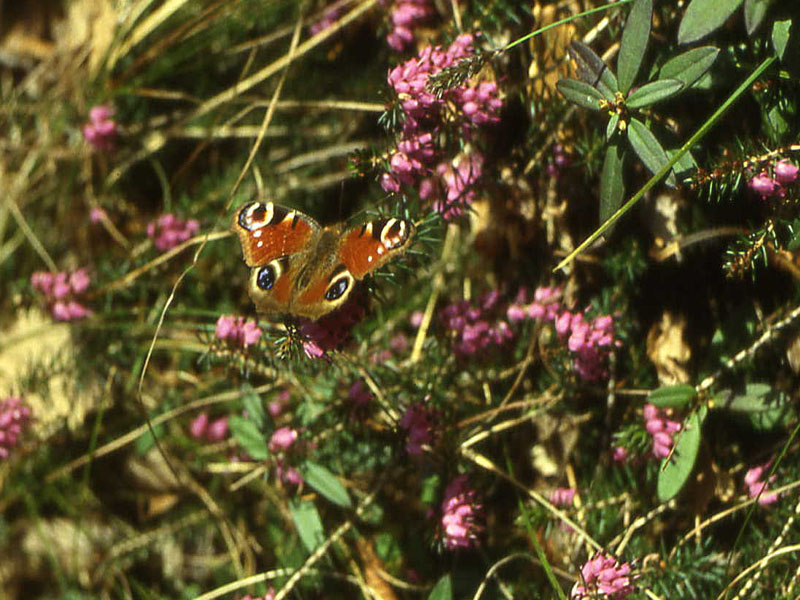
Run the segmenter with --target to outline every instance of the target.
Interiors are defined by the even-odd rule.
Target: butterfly
[[[350,228],[342,224],[322,227],[312,218],[298,211],[266,202],[250,202],[236,211],[232,227],[239,237],[245,263],[252,268],[247,290],[259,312],[278,312],[316,320],[342,306],[350,296],[357,282],[406,250],[413,238],[415,227],[411,221],[398,217],[383,218]]]

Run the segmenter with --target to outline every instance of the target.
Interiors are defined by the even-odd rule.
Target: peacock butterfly
[[[323,228],[312,218],[298,211],[276,205],[270,202],[251,202],[239,208],[234,217],[233,228],[239,236],[245,262],[251,269],[248,291],[259,312],[279,312],[316,320],[343,305],[354,289],[356,282],[404,252],[411,242],[415,229],[411,221],[397,217],[376,220],[350,228],[340,224]]]

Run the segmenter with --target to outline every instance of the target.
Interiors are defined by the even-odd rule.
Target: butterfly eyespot
[[[351,280],[347,277],[341,277],[333,282],[329,287],[325,294],[325,300],[332,301],[339,299],[345,293],[349,286]]]
[[[258,273],[256,281],[259,288],[266,290],[270,290],[273,286],[277,278],[275,269],[272,265],[268,265],[261,268]]]

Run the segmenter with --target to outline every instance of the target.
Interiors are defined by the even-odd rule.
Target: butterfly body
[[[340,224],[323,228],[310,217],[300,212],[270,203],[252,202],[241,207],[235,215],[233,227],[239,236],[245,261],[251,269],[248,291],[259,311],[285,313],[316,320],[343,305],[355,287],[356,282],[405,251],[413,238],[414,226],[410,221],[395,217],[377,220],[350,228]]]

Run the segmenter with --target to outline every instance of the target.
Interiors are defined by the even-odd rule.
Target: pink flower
[[[227,438],[229,429],[227,417],[221,417],[210,423],[205,433],[206,440],[212,443],[221,442]]]
[[[783,197],[785,192],[782,186],[776,181],[770,177],[767,173],[762,171],[762,172],[752,178],[748,184],[750,188],[764,199],[774,196]]]
[[[274,588],[270,587],[266,594],[263,598],[259,597],[254,597],[248,594],[238,600],[274,600],[275,594]]]
[[[494,290],[489,292],[479,299],[477,307],[466,301],[461,301],[449,304],[439,310],[438,317],[443,323],[449,335],[454,341],[454,352],[460,357],[475,355],[493,346],[501,346],[513,338],[514,334],[506,321],[495,316],[501,309],[496,310],[499,295]]]
[[[89,117],[89,122],[83,128],[83,135],[86,140],[96,151],[105,152],[109,152],[114,149],[117,130],[117,124],[110,118],[114,112],[111,108],[105,105],[99,105],[94,107],[90,110]]]
[[[238,347],[247,348],[257,343],[261,336],[262,332],[254,320],[244,318],[240,316],[236,317],[231,315],[223,315],[218,318],[216,326],[215,333],[217,338]]]
[[[568,507],[572,505],[576,490],[573,488],[561,488],[561,487],[553,490],[550,495],[550,502],[554,505]]]
[[[316,35],[321,32],[333,26],[342,14],[343,8],[340,4],[329,8],[325,11],[321,18],[310,26],[310,32],[312,36]]]
[[[202,412],[191,421],[189,429],[191,436],[196,439],[203,439],[207,430],[208,424],[208,415],[206,412]]]
[[[69,321],[82,319],[90,316],[92,312],[78,301],[87,290],[91,281],[86,268],[81,268],[69,274],[65,272],[52,273],[41,271],[33,273],[30,280],[33,288],[44,296],[44,300],[54,319],[58,321]]]
[[[744,478],[744,482],[748,489],[748,495],[752,498],[758,498],[758,503],[763,506],[768,506],[776,502],[781,497],[779,493],[766,491],[768,483],[772,483],[777,476],[773,475],[766,481],[762,480],[763,476],[767,473],[771,465],[771,461],[766,464],[749,469]]]
[[[562,337],[568,337],[567,346],[573,356],[573,367],[580,377],[587,381],[595,381],[605,376],[604,363],[606,355],[611,346],[615,346],[621,343],[614,339],[613,319],[608,314],[597,317],[591,321],[587,321],[582,313],[572,313],[565,310],[555,320],[555,327],[558,334]]]
[[[269,450],[274,453],[281,451],[285,451],[292,447],[298,438],[298,434],[297,430],[287,427],[281,427],[273,432],[269,444]]]
[[[276,474],[279,480],[286,484],[293,485],[298,487],[304,483],[304,480],[301,474],[293,467],[284,465],[283,461],[279,460],[276,469]]]
[[[674,442],[673,438],[674,434],[681,430],[682,426],[680,422],[667,418],[666,412],[651,404],[645,404],[643,411],[643,415],[645,419],[645,428],[651,435],[653,439],[653,446],[652,450],[653,456],[657,459],[662,459],[668,457],[672,450]]]
[[[782,159],[775,165],[775,177],[778,182],[785,185],[790,184],[797,180],[800,169],[798,166],[790,162],[786,159]]]
[[[101,208],[97,207],[91,207],[89,217],[91,223],[95,224],[100,222],[107,218],[107,214],[105,210]]]
[[[21,437],[30,424],[31,418],[31,412],[29,407],[19,397],[8,397],[0,402],[0,459],[6,459],[14,448],[19,445]]]
[[[481,511],[482,506],[477,500],[477,493],[469,487],[466,475],[461,475],[452,480],[445,490],[443,501],[441,505],[443,537],[444,546],[449,550],[460,548],[470,548],[477,545],[477,535],[483,528],[480,524],[482,517]]]
[[[433,432],[436,421],[436,413],[430,406],[423,402],[417,402],[407,408],[399,423],[400,427],[406,430],[407,436],[407,440],[405,446],[406,452],[413,457],[419,457],[423,455],[423,446],[429,446],[435,437]]]
[[[365,296],[363,291],[353,294],[342,307],[322,317],[316,321],[301,318],[300,331],[303,337],[303,346],[305,354],[310,358],[316,359],[325,357],[327,352],[337,349],[347,340],[353,327],[362,320],[367,311],[364,306]]]
[[[373,401],[373,395],[368,390],[362,379],[358,379],[350,388],[348,394],[348,399],[356,409],[361,409],[365,408]]]
[[[387,36],[387,42],[393,50],[400,52],[413,42],[413,29],[434,14],[434,9],[429,0],[396,0],[392,11],[391,18],[393,29]]]
[[[612,459],[615,462],[621,463],[625,463],[629,457],[629,453],[627,449],[621,446],[615,447],[613,452]]]
[[[163,252],[172,248],[186,241],[199,231],[200,224],[197,220],[193,219],[182,221],[174,215],[169,213],[161,215],[157,220],[148,223],[146,230],[147,234],[153,241],[157,249]]]
[[[632,569],[628,563],[619,563],[616,559],[598,552],[594,557],[581,568],[581,581],[577,582],[571,592],[570,599],[575,600],[590,600],[601,597],[613,600],[625,600],[634,590],[630,574]]]

